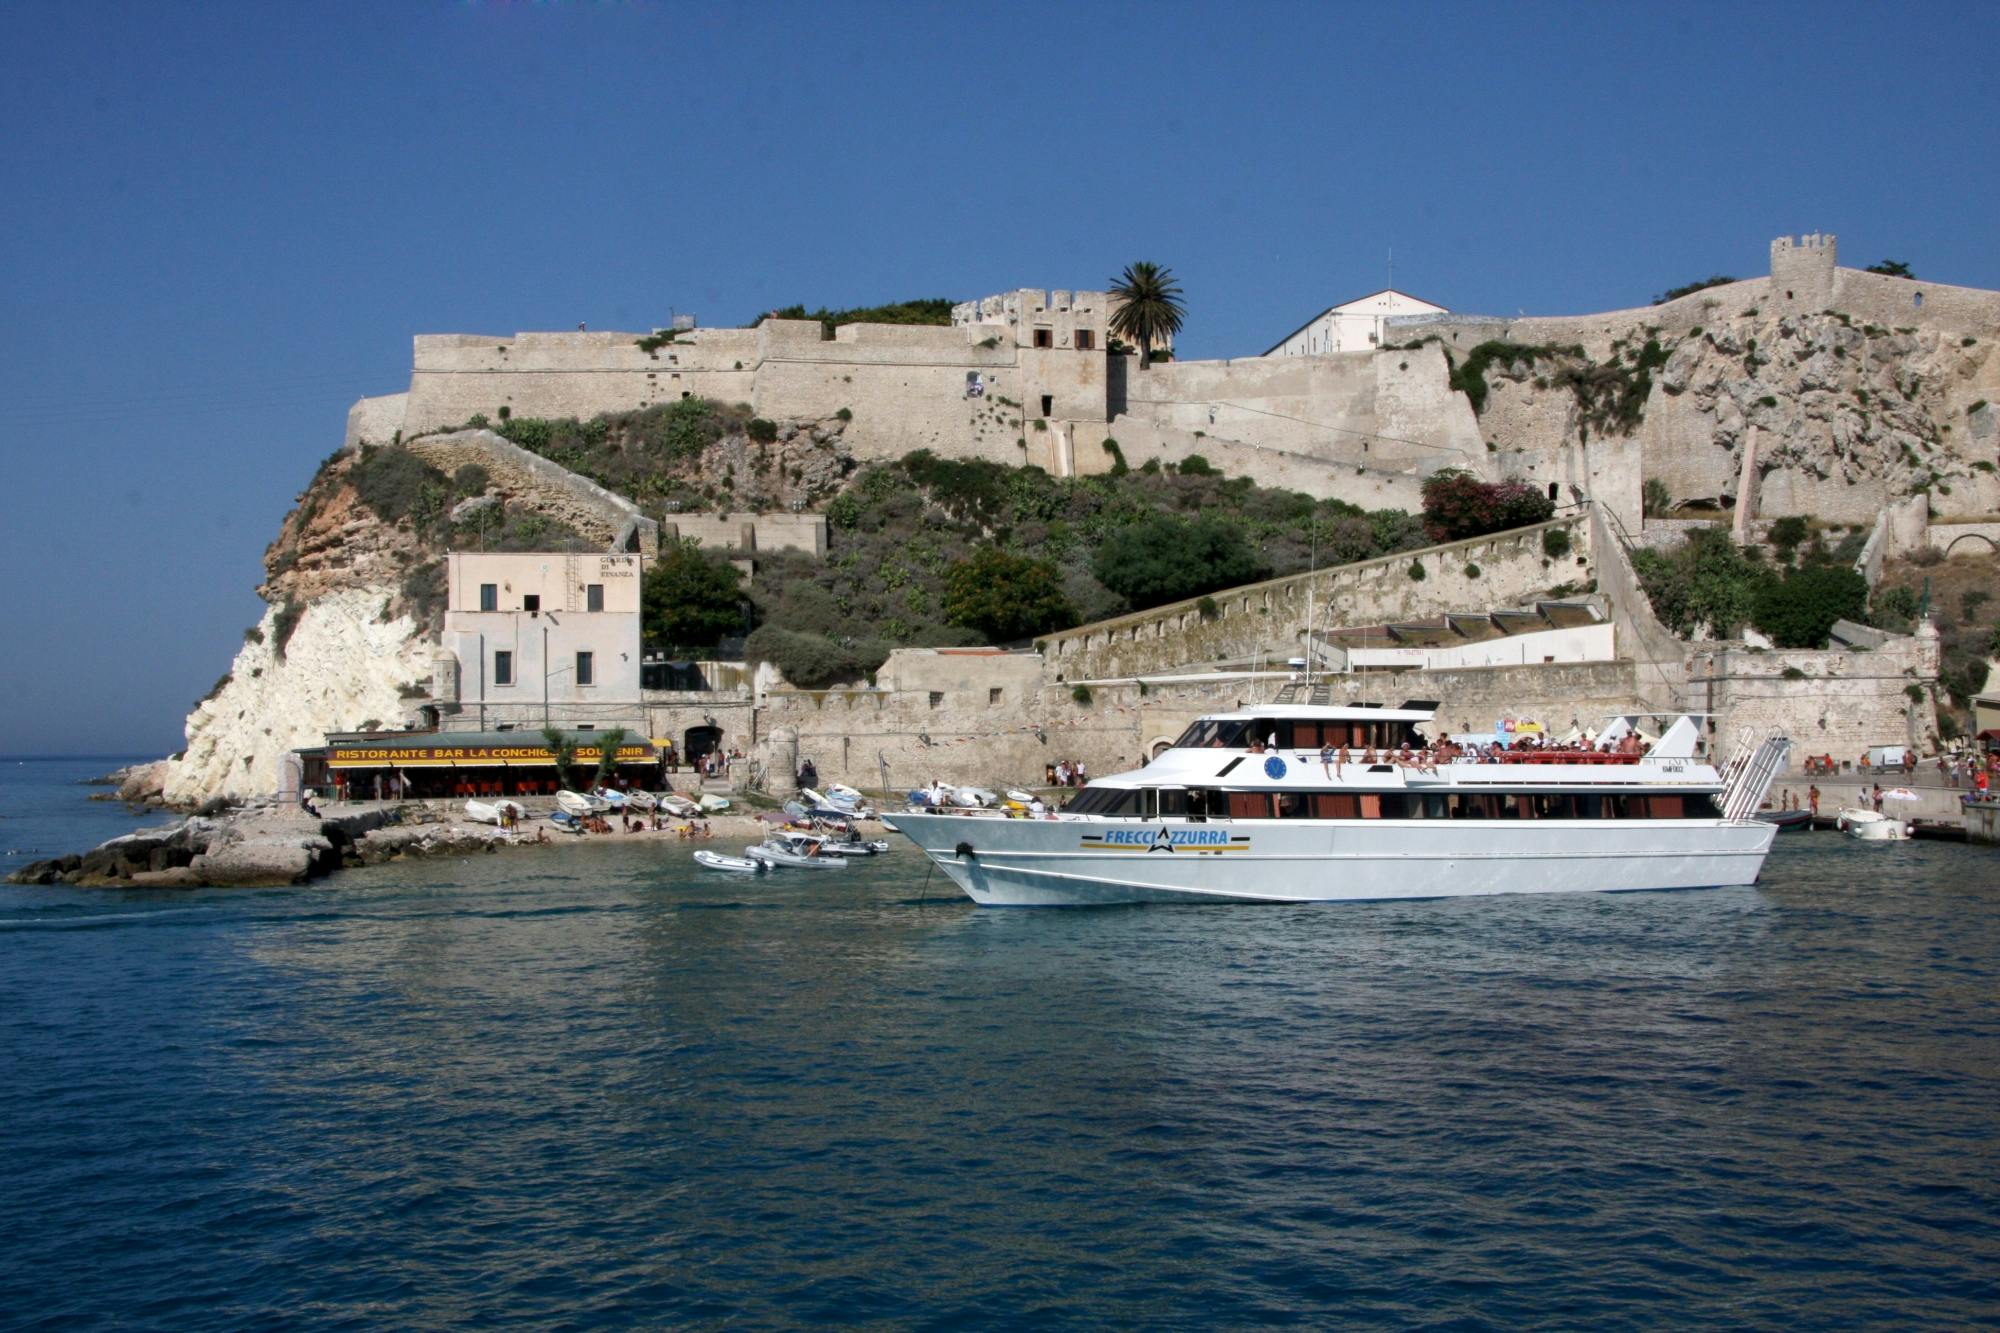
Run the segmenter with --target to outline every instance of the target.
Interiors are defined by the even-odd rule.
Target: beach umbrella
[[[1920,799],[1919,794],[1913,790],[1905,787],[1899,787],[1883,791],[1883,799],[1899,801],[1916,801]]]

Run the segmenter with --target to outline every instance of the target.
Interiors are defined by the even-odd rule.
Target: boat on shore
[[[509,800],[502,800],[490,803],[468,798],[464,805],[466,817],[473,822],[500,825],[506,816],[518,820],[526,816],[526,808],[519,803]]]
[[[1843,808],[1837,813],[1836,828],[1857,840],[1871,842],[1905,841],[1911,837],[1911,827],[1908,822],[1876,811],[1858,808]]]
[[[1412,701],[1398,708],[1283,702],[1200,718],[1159,757],[1137,771],[1093,780],[1051,819],[1000,819],[956,812],[898,814],[887,820],[976,902],[987,905],[1082,905],[1154,902],[1323,902],[1532,893],[1696,888],[1754,883],[1778,830],[1755,815],[1789,749],[1783,737],[1743,743],[1720,769],[1698,755],[1701,733],[1694,716],[1673,716],[1650,746],[1640,744],[1638,716],[1614,718],[1598,739],[1605,750],[1546,749],[1472,754],[1444,739],[1433,745],[1418,728],[1434,725],[1435,705]]]

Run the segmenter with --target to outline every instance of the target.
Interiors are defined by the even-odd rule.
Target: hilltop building
[[[1324,355],[1374,351],[1384,344],[1385,321],[1393,318],[1451,313],[1445,308],[1390,288],[1325,309],[1262,354],[1267,357]]]

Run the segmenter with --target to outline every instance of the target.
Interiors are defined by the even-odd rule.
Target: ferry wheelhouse
[[[1414,701],[1397,708],[1282,702],[1202,717],[1145,768],[1095,780],[1051,818],[1000,820],[921,812],[890,820],[975,901],[987,905],[1078,905],[1173,901],[1320,902],[1532,893],[1696,888],[1746,884],[1756,880],[1777,830],[1753,816],[1786,756],[1784,738],[1744,744],[1719,768],[1699,754],[1700,729],[1694,716],[1668,718],[1650,745],[1638,743],[1642,716],[1613,718],[1591,749],[1509,750],[1487,755],[1424,732],[1434,724],[1435,706]]]

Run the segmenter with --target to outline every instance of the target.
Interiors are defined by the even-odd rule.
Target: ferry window
[[[1684,798],[1680,796],[1655,796],[1647,799],[1648,813],[1652,818],[1684,818]]]
[[[1313,816],[1319,818],[1350,819],[1359,818],[1359,805],[1357,796],[1347,793],[1320,793],[1313,796]]]
[[[1361,817],[1365,819],[1375,819],[1383,817],[1381,794],[1373,793],[1365,793],[1360,795],[1359,800]]]
[[[1304,794],[1295,792],[1282,792],[1277,795],[1277,816],[1282,819],[1294,819],[1310,817],[1310,812],[1308,799]]]
[[[1173,743],[1173,748],[1197,748],[1205,743],[1204,738],[1213,733],[1215,724],[1207,721],[1198,721],[1189,725],[1186,729]]]
[[[1156,816],[1157,810],[1157,803],[1154,789],[1142,789],[1139,812],[1141,818],[1150,820]]]
[[[509,651],[496,651],[494,655],[494,682],[496,686],[509,686],[513,684],[513,653]]]
[[[1119,790],[1106,789],[1110,799],[1102,813],[1107,816],[1133,816],[1140,814],[1141,792],[1133,789]]]
[[[1221,748],[1242,748],[1246,746],[1251,726],[1246,720],[1218,722],[1216,736],[1209,744]]]
[[[586,588],[586,612],[602,612],[604,608],[604,584],[588,584]]]
[[[1157,789],[1157,813],[1159,817],[1185,817],[1188,812],[1188,792],[1180,789]]]
[[[1316,750],[1321,744],[1321,727],[1319,723],[1296,722],[1290,725],[1292,732],[1290,742],[1291,747],[1303,750]]]
[[[497,584],[486,583],[480,585],[479,594],[479,609],[483,612],[497,611],[497,598],[498,588]]]
[[[1207,818],[1211,793],[1203,789],[1190,789],[1185,794],[1187,817],[1191,822],[1201,822]]]
[[[1227,796],[1228,816],[1233,819],[1256,819],[1272,817],[1271,798],[1267,792],[1229,792]]]

